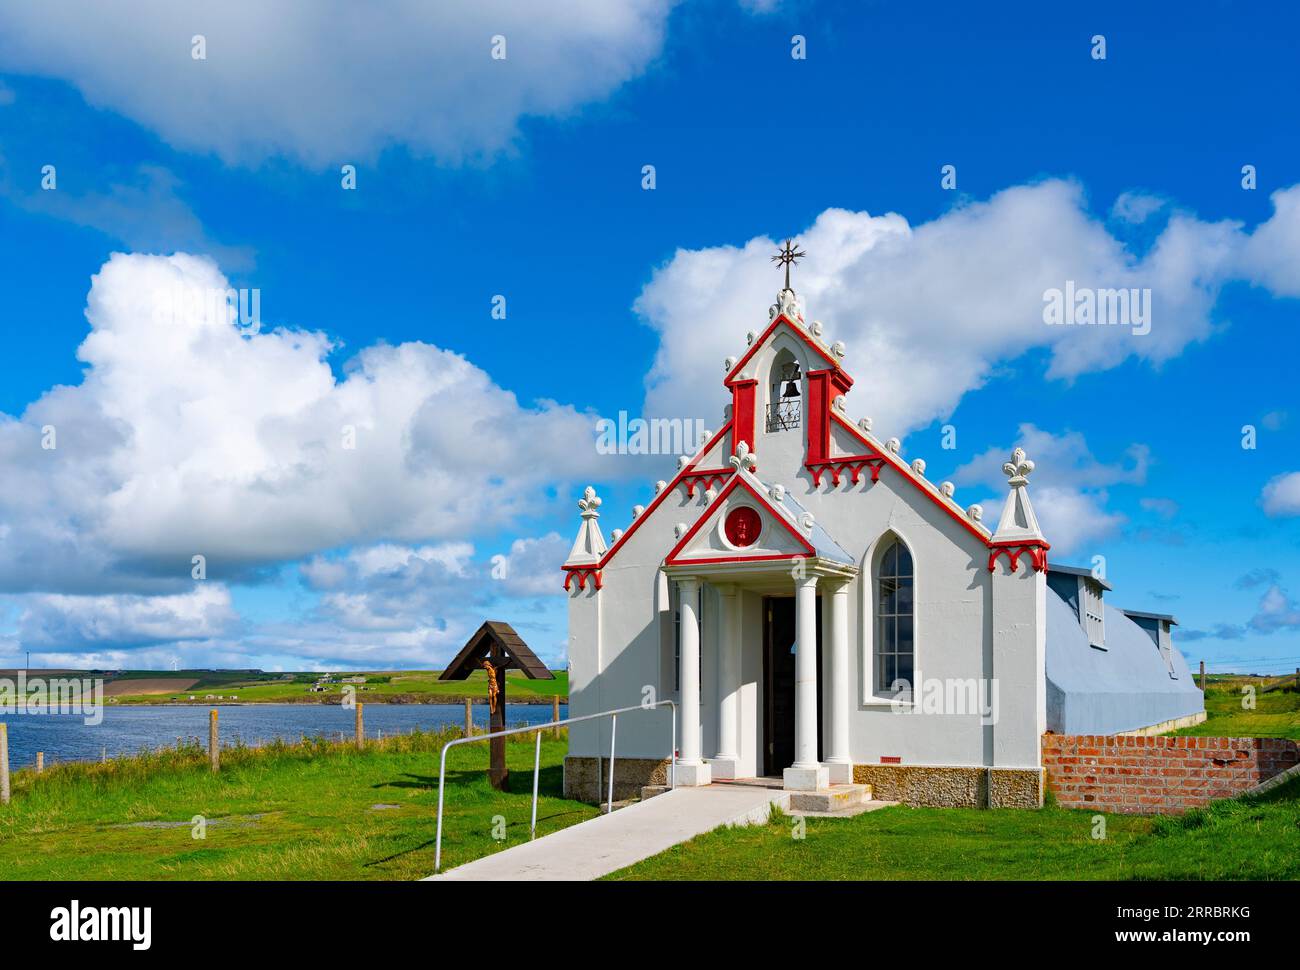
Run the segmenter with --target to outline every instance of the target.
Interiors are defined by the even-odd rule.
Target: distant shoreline
[[[123,704],[119,698],[105,698],[106,706],[127,707],[186,707],[302,705],[343,706],[343,695],[330,695],[328,699],[321,698],[250,700],[198,699],[190,701],[133,699]],[[357,704],[389,704],[397,706],[417,705],[452,706],[462,706],[467,699],[474,705],[487,705],[487,697],[453,696],[377,695],[356,697]],[[507,699],[506,708],[516,706],[552,706],[555,697],[532,697],[519,700]],[[559,696],[560,705],[568,705],[568,696]]]

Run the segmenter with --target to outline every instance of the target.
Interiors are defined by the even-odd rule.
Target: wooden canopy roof
[[[509,624],[501,621],[485,621],[450,664],[440,675],[439,680],[462,680],[481,667],[481,660],[490,659],[498,670],[519,669],[530,679],[554,679],[554,675],[518,635]]]

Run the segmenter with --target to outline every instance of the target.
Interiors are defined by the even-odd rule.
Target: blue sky
[[[1185,653],[1218,669],[1287,670],[1300,664],[1300,407],[1295,390],[1300,294],[1300,185],[1293,12],[1283,5],[1182,4],[1172,13],[1118,4],[976,6],[794,2],[575,3],[563,35],[507,4],[350,23],[339,5],[268,21],[240,3],[223,12],[133,0],[116,22],[71,3],[0,13],[0,218],[5,292],[0,425],[0,661],[120,665],[429,666],[447,659],[477,617],[500,613],[550,660],[563,656],[564,604],[548,571],[577,531],[573,502],[589,479],[601,488],[608,533],[675,460],[600,460],[585,437],[594,416],[654,414],[721,420],[721,359],[762,323],[778,278],[766,263],[767,239],[797,234],[811,254],[795,278],[813,313],[850,343],[851,407],[986,507],[1000,495],[991,458],[1023,440],[1038,463],[1034,500],[1063,562],[1102,556],[1119,605],[1177,614]],[[259,289],[264,327],[315,333],[336,387],[323,389],[312,355],[253,337],[226,357],[188,358],[128,324],[131,300],[178,268],[162,258],[178,252],[207,257],[232,286]],[[1045,327],[1036,295],[1069,277],[1091,286],[1150,286],[1154,310],[1150,337]],[[410,417],[425,463],[369,458],[355,466],[274,446],[276,432],[338,407],[382,437]],[[300,522],[284,481],[302,469],[329,476]],[[99,273],[98,342],[88,346],[87,296]],[[190,579],[190,551],[214,549],[202,587]],[[183,446],[217,435],[225,443],[195,465]],[[59,426],[59,448],[38,449],[45,424]],[[357,189],[340,188],[343,164],[357,166]],[[507,38],[506,60],[489,58],[493,34]],[[41,190],[42,166],[56,166],[57,189]],[[841,267],[826,249],[865,249]],[[957,189],[941,188],[941,166],[956,166]],[[492,578],[493,556],[510,557],[506,579]],[[1257,189],[1242,189],[1242,166],[1256,166]],[[494,295],[507,297],[507,319],[491,318]],[[206,59],[191,57],[193,34],[206,36]],[[941,449],[941,427],[952,424],[958,447]],[[806,59],[790,57],[794,34],[806,38]],[[1242,448],[1242,426],[1257,427],[1256,448]],[[642,189],[642,166],[655,166],[655,190]],[[1106,36],[1106,59],[1093,58],[1093,35]]]

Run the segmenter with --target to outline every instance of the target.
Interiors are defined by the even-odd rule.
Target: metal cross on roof
[[[787,239],[782,249],[775,255],[771,257],[771,261],[783,264],[785,269],[785,289],[790,290],[790,265],[807,255],[804,251],[797,249],[791,239]]]

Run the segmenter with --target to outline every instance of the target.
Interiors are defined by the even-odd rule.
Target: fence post
[[[44,752],[36,752],[36,761],[35,770],[38,775],[43,773],[44,767]]]
[[[1205,687],[1205,680],[1206,676],[1205,671],[1205,660],[1200,660],[1199,686],[1203,691]]]
[[[355,725],[356,745],[359,750],[364,748],[363,703],[356,703],[355,720]]]
[[[218,711],[215,707],[210,710],[209,729],[209,752],[210,770],[218,773],[220,760],[218,738]]]
[[[7,724],[0,721],[0,804],[8,805],[11,797],[10,782]]]
[[[558,695],[553,698],[553,722],[558,722],[560,719],[559,713],[560,703]],[[560,735],[560,729],[558,726],[552,729],[552,734],[553,738],[558,739]]]
[[[472,700],[467,697],[464,701],[465,711],[465,737],[472,737],[473,729],[472,706]]]
[[[108,760],[106,744],[101,749],[101,763],[107,763]]]

